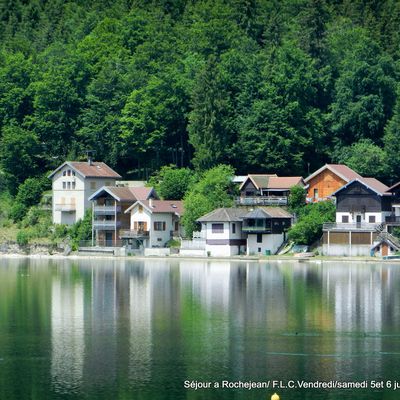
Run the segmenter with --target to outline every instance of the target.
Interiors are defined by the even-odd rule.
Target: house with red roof
[[[169,200],[159,200],[150,198],[145,200],[139,200],[133,203],[130,207],[125,210],[125,214],[130,218],[130,227],[128,230],[120,231],[120,235],[121,239],[126,240],[132,248],[161,248],[166,247],[167,243],[173,238],[182,236],[182,228],[180,223],[180,219],[183,213],[183,201]]]
[[[109,246],[122,245],[122,233],[130,229],[130,218],[125,212],[136,202],[140,200],[159,199],[153,187],[129,187],[103,186],[89,197],[89,200],[92,204],[92,213],[93,243],[99,246]]]
[[[350,168],[343,164],[326,164],[303,180],[307,186],[307,201],[311,202],[315,202],[332,198],[332,194],[352,180],[362,178],[359,174]]]
[[[88,198],[101,187],[106,186],[113,186],[121,176],[106,164],[102,162],[95,162],[90,159],[86,162],[66,161],[56,169],[48,176],[52,181],[52,219],[54,224],[72,224],[83,218],[86,210],[92,206]]]
[[[307,186],[301,176],[285,177],[280,177],[275,174],[249,174],[240,186],[240,196],[237,200],[237,205],[287,205],[290,188],[297,185],[303,187]]]

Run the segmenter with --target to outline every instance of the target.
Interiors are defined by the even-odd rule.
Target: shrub
[[[28,244],[29,240],[29,234],[23,230],[20,230],[17,234],[16,240],[19,246],[25,246]]]

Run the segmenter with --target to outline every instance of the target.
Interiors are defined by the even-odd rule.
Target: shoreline
[[[135,261],[156,260],[209,261],[249,262],[261,264],[278,261],[296,261],[300,263],[309,262],[315,263],[332,262],[350,262],[381,263],[400,263],[400,259],[386,259],[371,257],[320,256],[310,257],[278,256],[257,257],[253,256],[211,257],[193,257],[173,255],[167,256],[119,256],[109,255],[87,254],[89,255],[79,254],[66,255],[60,254],[30,254],[8,253],[0,253],[0,256],[4,259],[19,259],[26,258],[30,259],[71,260],[79,260],[102,259],[113,260],[118,261],[122,260]]]

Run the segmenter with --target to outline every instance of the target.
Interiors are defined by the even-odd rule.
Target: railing
[[[400,223],[400,216],[389,216],[385,218],[385,222],[388,223]]]
[[[120,221],[109,221],[105,220],[103,221],[99,220],[95,220],[93,223],[93,227],[96,229],[114,229],[120,227],[121,223]]]
[[[120,212],[121,210],[121,206],[105,206],[98,205],[94,206],[94,213],[98,215],[112,215],[116,212]]]
[[[72,211],[76,211],[76,204],[69,203],[71,204],[55,204],[55,211],[65,211],[67,212]]]
[[[238,197],[235,201],[237,205],[287,205],[289,199],[285,196],[281,197],[275,196],[255,196],[253,197]]]
[[[112,247],[123,247],[126,243],[122,240],[112,240],[98,239],[93,242],[90,240],[84,241],[80,241],[79,244],[79,248],[88,248],[86,247],[94,248],[99,247],[97,248]]]
[[[271,229],[270,227],[262,226],[242,226],[242,231],[245,232],[252,233],[250,232],[257,233],[271,233]]]
[[[121,230],[119,234],[120,237],[123,238],[133,238],[148,237],[149,235],[149,231],[141,230]]]
[[[323,230],[326,231],[354,231],[358,230],[365,231],[375,231],[379,228],[379,224],[367,223],[360,222],[362,223],[324,223],[323,226]]]

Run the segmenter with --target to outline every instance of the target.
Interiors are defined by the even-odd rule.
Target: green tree
[[[23,182],[27,178],[38,173],[38,157],[40,154],[41,149],[37,135],[29,130],[23,129],[16,125],[3,127],[2,133],[2,137],[0,141],[0,163],[1,167],[9,181],[9,189],[12,194],[15,194],[19,184]]]
[[[290,193],[288,199],[288,204],[290,211],[295,213],[298,214],[303,208],[306,204],[306,200],[307,190],[303,187],[299,185],[295,185],[290,188]]]
[[[288,239],[298,244],[311,245],[316,241],[320,239],[322,235],[323,224],[329,222],[335,221],[336,207],[331,201],[320,202],[306,205],[302,210],[296,224],[291,227],[288,233]]]
[[[178,168],[173,165],[165,166],[160,169],[157,174],[153,175],[150,179],[148,183],[149,186],[154,186],[159,196],[163,199],[179,200],[183,199],[187,191],[194,182],[195,176],[192,170],[188,168]]]
[[[336,152],[335,160],[336,162],[345,164],[363,176],[371,176],[380,179],[388,178],[389,174],[389,168],[387,155],[384,149],[375,144],[369,139],[362,139],[349,146],[339,148]]]
[[[232,178],[235,172],[231,166],[223,165],[218,165],[204,173],[197,183],[194,184],[186,194],[184,198],[184,214],[182,219],[185,230],[186,237],[191,237],[193,232],[198,229],[197,219],[203,215],[219,207],[229,207],[233,205],[233,190]]]

